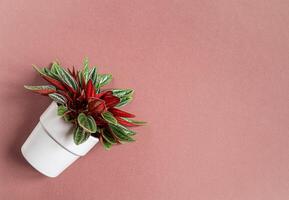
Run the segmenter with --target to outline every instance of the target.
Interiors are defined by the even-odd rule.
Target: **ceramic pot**
[[[76,145],[73,140],[73,125],[70,123],[64,121],[61,117],[57,115],[57,104],[53,102],[40,117],[40,120],[30,135],[22,146],[21,151],[25,159],[37,170],[43,174],[49,177],[56,177],[61,173],[69,166],[80,157],[85,155],[87,153],[97,144],[99,140],[97,138],[90,136],[87,141],[79,145]]]

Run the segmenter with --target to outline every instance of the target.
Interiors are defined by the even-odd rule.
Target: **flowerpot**
[[[79,145],[75,145],[73,138],[73,124],[64,121],[63,118],[57,115],[57,103],[52,103],[41,116],[39,122],[34,129],[23,145],[21,151],[25,159],[37,170],[43,174],[49,177],[56,177],[61,173],[69,166],[80,157],[85,155],[87,153],[97,144],[99,140],[97,138],[90,136],[87,141]]]

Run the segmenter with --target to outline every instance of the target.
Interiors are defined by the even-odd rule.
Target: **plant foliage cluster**
[[[57,114],[62,117],[67,122],[74,124],[73,136],[75,144],[79,145],[87,140],[91,136],[97,137],[106,149],[110,149],[111,145],[131,142],[135,140],[131,137],[137,133],[128,127],[138,126],[144,124],[145,122],[134,120],[135,115],[124,111],[118,108],[126,105],[132,100],[133,90],[131,89],[112,89],[102,90],[102,87],[110,83],[112,79],[112,75],[108,74],[99,74],[96,67],[89,67],[89,62],[86,57],[83,62],[83,70],[67,69],[61,66],[59,62],[53,62],[49,68],[39,68],[35,66],[34,67],[41,77],[51,84],[47,85],[37,86],[24,86],[25,88],[42,95],[48,96],[57,103],[58,107]]]

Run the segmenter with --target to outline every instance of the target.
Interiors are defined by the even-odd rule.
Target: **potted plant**
[[[113,145],[125,143],[134,141],[133,136],[136,132],[127,128],[144,124],[145,122],[133,120],[134,115],[124,111],[118,108],[129,103],[132,99],[133,89],[110,89],[102,90],[102,87],[110,83],[112,79],[111,74],[99,74],[96,67],[89,68],[89,63],[86,57],[83,63],[83,70],[67,69],[63,68],[59,62],[53,62],[50,68],[42,68],[34,67],[41,77],[51,84],[47,85],[37,86],[23,86],[27,89],[45,96],[50,97],[53,101],[52,103],[41,116],[39,122],[34,129],[21,148],[22,153],[26,160],[36,169],[45,175],[51,177],[56,177],[71,164],[81,156],[83,156],[100,141],[104,148],[108,150]]]

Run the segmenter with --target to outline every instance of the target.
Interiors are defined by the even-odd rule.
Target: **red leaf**
[[[47,89],[45,90],[35,90],[34,92],[38,93],[42,95],[46,95],[57,92],[55,90]]]
[[[30,86],[24,85],[25,88],[33,92],[43,95],[47,95],[53,93],[57,92],[56,91],[55,87],[51,86]]]
[[[77,100],[81,102],[85,100],[85,94],[83,90],[82,90],[80,94],[81,95],[77,97]]]
[[[114,117],[117,119],[118,123],[124,126],[130,127],[137,126],[139,125],[134,124],[123,119],[119,117]]]
[[[98,98],[102,98],[102,99],[106,96],[112,96],[113,95],[112,91],[104,91],[98,94],[95,94],[95,97]]]
[[[88,106],[89,113],[90,112],[94,114],[97,113],[101,113],[106,110],[105,102],[103,100],[99,99],[91,99],[93,100],[89,101]]]
[[[104,99],[107,108],[110,108],[116,106],[120,101],[121,100],[117,97],[113,96],[107,96],[109,95],[105,96],[104,95],[103,101]]]
[[[100,126],[101,125],[107,125],[107,122],[101,118],[99,117],[94,117],[96,124],[96,125]]]
[[[86,89],[86,97],[87,99],[95,96],[95,93],[94,86],[91,79],[90,79],[87,84]]]
[[[70,74],[74,77],[75,80],[77,76],[76,77],[75,67],[73,66],[72,70],[68,68],[67,69]]]
[[[65,83],[63,83],[63,84],[67,90],[75,96],[75,94],[78,92],[76,90]]]
[[[81,81],[81,84],[82,88],[86,88],[86,84],[85,81],[84,76],[80,77],[83,78],[79,81]]]
[[[48,76],[43,76],[45,75],[41,76],[47,81],[53,85],[60,90],[66,91],[65,90],[65,86],[62,84],[63,83],[55,79]]]
[[[136,116],[134,115],[129,113],[115,108],[110,108],[109,111],[115,116],[119,117],[123,117],[132,118]]]

